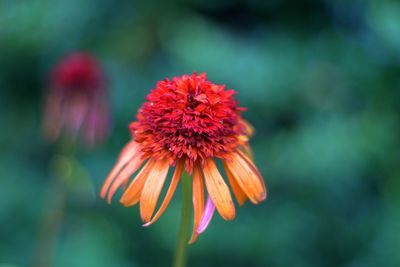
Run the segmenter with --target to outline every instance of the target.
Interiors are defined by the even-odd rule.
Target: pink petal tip
[[[200,234],[204,232],[208,226],[213,216],[215,210],[215,206],[210,197],[208,197],[207,201],[206,206],[203,213],[198,227],[196,230],[197,233]]]

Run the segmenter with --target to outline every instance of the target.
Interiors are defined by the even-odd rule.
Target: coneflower
[[[195,74],[160,81],[147,97],[146,101],[138,111],[137,120],[131,123],[129,127],[132,138],[122,151],[116,164],[105,181],[100,194],[110,202],[117,189],[125,184],[124,192],[119,202],[128,207],[140,203],[140,215],[146,227],[158,219],[169,204],[184,170],[192,177],[192,198],[194,210],[194,225],[190,243],[195,242],[199,234],[204,231],[216,209],[224,220],[234,220],[235,210],[228,183],[240,206],[248,199],[255,204],[265,200],[267,193],[262,177],[251,159],[248,140],[253,128],[240,116],[244,108],[239,107],[233,97],[234,90],[226,90],[224,85],[217,85],[207,80],[206,74]],[[169,187],[158,211],[154,214],[157,203],[170,169],[174,169]],[[216,165],[216,160],[221,160],[226,174],[227,182]],[[130,178],[133,173],[137,173],[131,182]]]
[[[97,59],[89,53],[81,52],[74,52],[63,57],[52,69],[45,102],[43,127],[45,135],[51,140],[57,140],[62,134],[74,139],[78,137],[88,146],[104,140],[109,130],[109,109],[107,99],[105,76],[101,66]]]

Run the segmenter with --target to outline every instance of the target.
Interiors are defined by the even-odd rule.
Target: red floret
[[[244,109],[239,107],[232,96],[236,93],[232,90],[225,90],[225,86],[215,84],[207,80],[206,74],[197,75],[195,72],[192,76],[186,75],[158,82],[155,89],[147,96],[147,100],[139,110],[136,121],[130,124],[130,130],[133,137],[137,142],[142,144],[143,157],[170,158],[173,164],[180,158],[185,157],[187,169],[191,172],[194,162],[199,159],[203,163],[205,159],[210,157],[225,158],[238,146],[238,137],[245,131],[245,127],[240,119],[240,113]]]

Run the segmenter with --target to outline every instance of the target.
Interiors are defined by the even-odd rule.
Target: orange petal
[[[203,178],[200,170],[198,164],[195,164],[194,167],[193,177],[192,181],[193,191],[193,195],[192,199],[194,208],[194,225],[192,235],[189,244],[193,244],[197,239],[198,235],[199,235],[197,231],[203,212],[204,208],[204,189]]]
[[[121,171],[116,177],[112,183],[112,184],[109,190],[107,198],[108,203],[111,203],[111,200],[116,191],[121,185],[125,183],[126,185],[129,181],[129,178],[133,173],[137,171],[142,164],[144,160],[139,157],[134,157]]]
[[[149,222],[152,216],[154,211],[161,191],[166,179],[168,173],[169,167],[169,163],[167,159],[163,159],[156,162],[151,170],[148,175],[148,177],[144,185],[143,190],[140,197],[140,211],[141,217],[144,223]]]
[[[247,135],[251,137],[252,136],[254,135],[255,131],[254,127],[246,120],[242,118],[239,120],[244,124],[245,128],[245,131]]]
[[[241,151],[239,150],[237,150],[237,153],[250,165],[254,172],[256,172],[256,173],[258,177],[261,181],[263,184],[265,189],[264,180],[262,178],[262,176],[257,168],[254,163],[252,158],[251,158]]]
[[[120,203],[126,206],[129,206],[134,205],[139,201],[141,192],[150,172],[151,172],[156,161],[150,159],[143,167],[140,172],[139,172],[126,190],[122,196],[120,200]]]
[[[148,226],[150,225],[159,219],[159,218],[163,213],[168,205],[176,189],[178,183],[182,174],[184,165],[184,160],[180,160],[177,165],[174,172],[171,182],[165,197],[159,209],[151,220],[147,223],[142,226]]]
[[[203,171],[207,190],[217,210],[223,219],[228,220],[233,220],[235,216],[235,208],[228,187],[224,181],[217,168],[213,159],[209,158],[205,160]]]
[[[118,157],[118,161],[126,161],[127,157],[128,159],[130,158],[138,152],[139,152],[140,146],[140,144],[133,140],[131,140],[124,146],[120,153]]]
[[[122,150],[116,164],[111,171],[105,181],[102,187],[100,194],[101,198],[105,197],[110,186],[116,176],[121,170],[139,151],[140,147],[138,143],[132,140],[128,142]]]
[[[254,158],[254,155],[252,150],[248,143],[244,143],[246,144],[242,144],[240,147],[242,152],[243,151],[249,158],[252,158],[250,159]]]
[[[266,198],[266,190],[264,182],[259,172],[251,160],[240,151],[235,152],[237,153],[232,153],[230,161],[225,161],[226,168],[230,171],[240,187],[245,193],[248,197],[252,203],[256,204],[262,201]]]
[[[242,206],[245,202],[247,200],[247,196],[246,195],[240,187],[234,177],[230,170],[227,167],[225,162],[223,160],[223,165],[227,175],[227,177],[231,186],[233,192],[239,205]]]

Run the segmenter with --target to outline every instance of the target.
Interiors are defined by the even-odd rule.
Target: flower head
[[[44,131],[47,137],[52,140],[56,139],[62,134],[66,134],[72,137],[76,137],[79,133],[86,145],[90,145],[105,138],[109,129],[109,110],[107,100],[104,74],[100,64],[95,57],[87,53],[80,52],[77,52],[64,56],[53,68],[50,77],[49,87],[46,98],[44,113]]]
[[[266,198],[266,190],[262,177],[252,161],[248,140],[254,130],[241,116],[243,110],[233,98],[234,90],[225,90],[225,85],[218,85],[208,81],[205,74],[197,75],[196,73],[158,82],[155,89],[147,96],[147,100],[138,111],[137,120],[129,125],[132,139],[123,149],[117,162],[105,182],[100,193],[103,198],[107,196],[109,202],[119,187],[124,184],[128,185],[119,202],[128,207],[140,203],[140,213],[145,226],[155,222],[161,215],[171,200],[184,168],[192,176],[194,215],[194,227],[190,243],[195,241],[199,233],[204,231],[211,219],[215,208],[224,220],[232,220],[235,216],[235,209],[229,188],[216,165],[216,159],[221,160],[229,183],[240,206],[248,199],[255,205]],[[169,171],[174,166],[174,170],[170,185],[158,211],[153,215],[161,191]],[[133,180],[129,183],[129,177],[136,172],[138,172]],[[205,206],[205,188],[208,194],[206,208]]]

